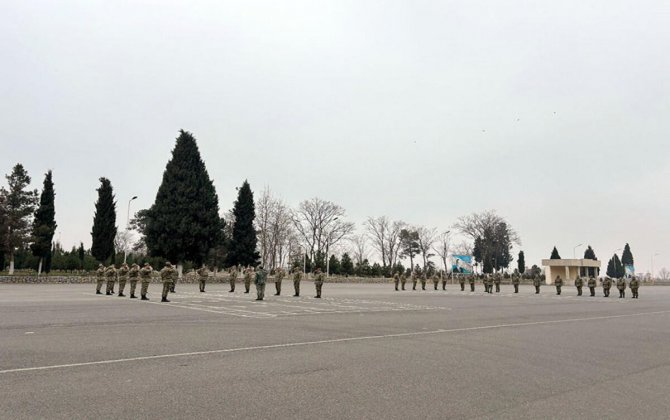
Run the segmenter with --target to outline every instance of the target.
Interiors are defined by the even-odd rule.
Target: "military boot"
[[[147,301],[150,299],[145,296],[147,295],[141,295],[141,300],[147,300]]]
[[[169,303],[170,302],[167,298],[163,297],[161,300],[161,302],[165,302]]]
[[[136,299],[136,296],[133,294],[131,294],[130,297],[130,299]]]

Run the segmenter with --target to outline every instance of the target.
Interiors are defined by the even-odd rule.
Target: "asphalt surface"
[[[395,292],[392,285],[325,284],[323,300],[313,299],[313,283],[303,282],[303,297],[293,298],[291,282],[284,282],[284,296],[272,297],[273,285],[268,285],[266,302],[256,302],[239,287],[232,295],[223,284],[208,285],[207,293],[197,293],[197,285],[178,284],[169,304],[159,304],[159,285],[151,284],[149,302],[93,294],[95,285],[0,285],[0,418],[157,418],[352,419],[467,418],[523,419],[528,418],[669,418],[670,406],[667,390],[670,385],[670,287],[641,287],[639,300],[610,297],[577,297],[573,287],[565,287],[561,297],[546,285],[539,296],[527,285],[516,296],[507,284],[499,294],[460,292],[458,285],[449,285],[447,292],[430,290]]]

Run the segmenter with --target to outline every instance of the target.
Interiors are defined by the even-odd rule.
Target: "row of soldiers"
[[[500,293],[500,287],[502,280],[502,276],[498,275],[485,276],[482,280],[485,289],[485,293],[493,293],[494,285],[496,293]],[[412,283],[412,290],[416,290],[418,284],[420,281],[422,290],[426,290],[426,285],[428,278],[426,274],[417,275],[411,272],[409,279]],[[396,291],[402,290],[406,290],[406,285],[408,278],[405,273],[396,272],[393,277]],[[471,293],[475,291],[476,278],[473,274],[469,276],[458,276],[461,291],[465,291],[465,285],[468,281]],[[433,282],[434,290],[438,290],[440,280],[442,285],[442,290],[446,290],[447,277],[435,273],[430,276],[430,280]],[[603,292],[605,297],[609,297],[610,291],[614,281],[607,276],[602,282]],[[634,298],[638,299],[639,281],[634,276],[630,281],[629,286]],[[620,298],[625,298],[626,282],[623,278],[616,279],[616,286],[620,293]],[[587,286],[590,291],[590,296],[595,296],[596,280],[592,275],[587,282]],[[580,276],[575,281],[578,296],[582,296],[582,290],[584,285],[584,281]],[[514,294],[519,292],[520,276],[512,276],[511,281],[514,288]],[[538,275],[533,277],[533,285],[535,288],[536,294],[540,294],[541,279]],[[558,296],[561,294],[563,281],[559,275],[554,282]]]
[[[147,296],[148,288],[152,278],[153,268],[149,263],[145,263],[141,269],[138,264],[133,264],[129,267],[127,263],[123,263],[118,270],[113,264],[105,268],[101,263],[96,272],[97,279],[96,294],[102,294],[102,288],[106,280],[106,295],[113,295],[115,283],[119,282],[118,297],[125,297],[124,291],[126,284],[130,281],[130,299],[136,299],[135,293],[137,284],[141,280],[141,300],[149,300]],[[250,292],[251,283],[253,278],[257,292],[257,300],[263,300],[268,276],[267,272],[260,266],[256,269],[249,267],[234,266],[229,271],[230,292],[234,292],[238,276],[242,273],[246,293]],[[162,297],[161,302],[170,302],[167,298],[169,292],[174,293],[178,272],[171,263],[167,262],[160,272],[160,276],[163,283]],[[208,266],[204,265],[195,271],[198,277],[199,287],[200,292],[205,292],[206,284],[210,272]],[[291,272],[295,292],[294,297],[300,297],[300,283],[303,277],[303,272],[296,266]],[[281,292],[282,281],[287,274],[284,269],[280,268],[274,272],[273,278],[276,290],[275,296],[279,296]],[[314,281],[316,289],[316,298],[321,298],[322,287],[324,282],[324,275],[318,267],[315,271]]]

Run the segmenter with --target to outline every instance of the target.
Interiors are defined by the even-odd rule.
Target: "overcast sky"
[[[180,128],[193,132],[218,192],[222,213],[233,205],[237,187],[247,178],[257,195],[267,186],[290,205],[315,196],[338,203],[359,226],[369,216],[383,216],[447,230],[460,215],[494,208],[520,232],[528,266],[541,263],[555,244],[564,258],[572,257],[575,244],[592,244],[599,259],[606,259],[630,241],[638,272],[649,270],[652,254],[658,252],[654,268],[670,267],[670,53],[670,6],[665,1],[359,1],[182,1],[5,1],[0,6],[0,171],[8,174],[15,163],[23,162],[39,189],[46,169],[54,170],[58,235],[66,248],[82,241],[89,246],[98,177],[110,177],[118,200],[119,226],[125,226],[127,200],[137,194],[132,210],[150,207]]]

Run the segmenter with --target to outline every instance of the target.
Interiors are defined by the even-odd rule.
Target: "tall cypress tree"
[[[525,270],[525,255],[523,251],[521,250],[518,255],[518,270],[520,274],[523,274]]]
[[[621,262],[624,267],[628,265],[634,265],[634,260],[630,247],[628,243],[627,242],[622,253]]]
[[[554,247],[551,254],[550,259],[561,259],[561,258],[558,252],[556,247]]]
[[[101,263],[105,262],[114,255],[114,241],[117,232],[116,221],[116,204],[111,183],[107,178],[103,177],[99,179],[101,184],[98,190],[98,199],[95,205],[95,210],[94,221],[91,234],[92,238],[91,254]]]
[[[246,179],[238,192],[238,198],[234,204],[233,213],[234,222],[231,241],[229,246],[228,259],[228,265],[234,265],[238,264],[247,265],[255,265],[258,261],[260,256],[256,249],[257,241],[256,232],[254,227],[255,211],[253,195],[249,184]]]
[[[53,237],[57,226],[55,219],[55,197],[54,186],[52,178],[52,171],[50,170],[46,173],[43,185],[43,189],[40,198],[40,204],[34,216],[33,222],[31,251],[35,257],[39,258],[38,275],[41,274],[44,260],[51,251]]]
[[[161,257],[178,264],[191,261],[199,265],[205,260],[211,248],[220,242],[223,229],[223,222],[219,215],[219,203],[213,182],[210,178],[201,156],[195,139],[191,133],[181,130],[170,158],[168,162],[154,204],[144,215],[146,224],[144,233],[147,247],[152,256]]]
[[[584,259],[597,260],[596,254],[590,245],[588,245],[588,246],[584,253]],[[586,270],[588,271],[588,276],[594,276],[595,278],[596,272],[596,268],[590,267]]]

